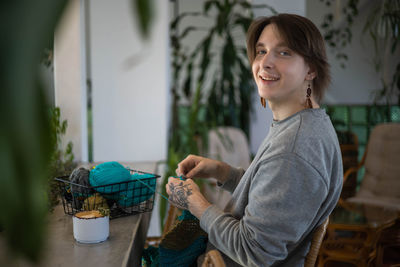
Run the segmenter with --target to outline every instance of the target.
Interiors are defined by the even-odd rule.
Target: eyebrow
[[[288,45],[286,43],[282,42],[279,43],[275,46],[278,47],[283,47],[288,48]],[[257,42],[255,47],[257,48],[260,47],[264,47],[265,45],[265,44],[261,42]]]

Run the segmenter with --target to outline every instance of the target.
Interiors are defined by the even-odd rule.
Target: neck
[[[273,120],[276,121],[281,121],[302,110],[307,109],[304,103],[277,103],[270,101],[268,101],[269,106],[273,114]],[[319,106],[313,98],[311,98],[313,109],[319,108]]]

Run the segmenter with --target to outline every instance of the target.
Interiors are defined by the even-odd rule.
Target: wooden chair
[[[160,243],[163,238],[174,226],[179,212],[178,208],[172,205],[170,205],[168,212],[167,218],[165,222],[163,232],[161,236],[152,237],[148,237],[146,238],[145,247],[146,248],[150,245],[157,247]]]
[[[369,233],[370,229],[367,227],[362,228],[358,225],[338,225],[336,227],[329,226],[327,238],[322,244],[319,256],[318,266],[333,266],[339,262],[343,264],[346,263],[347,265],[363,267],[370,266],[373,260],[376,256],[376,249],[374,249],[374,242],[375,244],[374,236],[377,236]]]
[[[357,135],[351,132],[340,132],[343,143],[340,144],[341,156],[342,154],[343,169],[345,172],[349,169],[358,167],[358,151],[359,147]],[[342,191],[340,197],[342,199],[346,199],[352,197],[356,194],[357,182],[357,171],[353,171],[346,176],[346,180],[343,184]],[[339,133],[338,136],[339,138]]]
[[[327,227],[329,223],[329,216],[320,226],[316,228],[313,234],[313,235],[309,252],[306,256],[304,267],[314,267],[316,262],[317,257],[319,253],[319,250],[326,232]]]
[[[392,215],[396,213],[394,210],[400,210],[400,166],[398,163],[398,156],[400,153],[400,123],[384,123],[376,126],[371,132],[365,152],[361,161],[356,167],[348,169],[344,175],[344,184],[349,177],[358,171],[361,167],[365,167],[365,171],[359,191],[352,197],[345,199],[341,196],[339,200],[339,205],[334,212],[341,210],[345,213],[351,213],[358,216],[352,217],[365,217],[365,222],[341,223],[330,223],[327,233],[327,238],[322,245],[319,260],[319,266],[324,266],[334,262],[340,262],[350,264],[354,266],[371,266],[377,255],[381,255],[377,249],[377,243],[382,231],[394,223]]]
[[[326,231],[329,221],[328,217],[321,225],[317,227],[313,234],[310,249],[306,257],[304,267],[314,267],[316,262],[320,247]],[[203,267],[224,267],[226,266],[222,257],[218,250],[211,250],[206,253],[202,266]]]
[[[377,255],[375,261],[375,266],[381,266],[394,267],[400,266],[400,219],[398,219],[395,224],[387,229],[383,230],[377,244]]]
[[[400,153],[400,123],[385,123],[375,126],[370,135],[366,149],[362,159],[358,166],[345,171],[343,183],[346,183],[347,180],[353,173],[358,171],[361,167],[365,166],[365,171],[359,191],[352,197],[346,199],[340,198],[339,203],[340,206],[351,208],[351,203],[356,203],[373,205],[382,207],[400,210],[400,165],[398,161]]]
[[[226,266],[224,261],[221,255],[218,250],[209,250],[205,255],[204,262],[203,260],[202,267],[224,267]]]

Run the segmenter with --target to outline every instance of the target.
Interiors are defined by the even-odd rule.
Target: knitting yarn
[[[103,197],[115,200],[117,200],[117,204],[122,207],[127,207],[135,205],[147,200],[154,195],[156,184],[156,180],[154,175],[150,174],[135,173],[131,174],[131,171],[119,163],[114,161],[113,161],[100,164],[90,171],[89,181],[96,191],[102,193]]]
[[[200,227],[199,220],[188,211],[184,210],[178,220],[179,221],[170,232],[167,233],[160,244],[158,250],[152,247],[144,250],[143,259],[146,262],[147,266],[176,267],[186,267],[194,265],[198,257],[205,252],[207,241],[207,234]]]
[[[143,174],[135,173],[131,175],[131,180],[127,185],[127,190],[119,192],[119,196],[118,205],[122,207],[127,207],[131,206],[136,205],[149,199],[153,196],[155,191],[156,185],[156,180],[153,175],[149,174]]]
[[[96,166],[90,171],[89,180],[91,187],[99,187],[94,189],[99,192],[108,194],[109,193],[113,193],[121,191],[126,189],[126,184],[117,184],[123,182],[130,181],[131,177],[129,170],[119,163],[114,161],[110,161],[112,162],[107,162],[100,164]]]
[[[82,167],[78,167],[73,170],[69,177],[71,184],[70,188],[72,197],[72,207],[78,210],[80,209],[82,204],[82,200],[89,196],[92,192],[91,188],[90,190],[89,175],[90,171],[89,170]]]
[[[71,192],[78,194],[81,194],[86,195],[90,193],[90,189],[89,176],[90,171],[89,170],[82,167],[78,167],[73,170],[69,177],[69,179],[72,183],[79,184],[77,185],[71,185]]]
[[[84,200],[83,207],[83,209],[87,211],[94,210],[102,209],[106,210],[110,208],[109,207],[105,198],[104,198],[98,193],[94,194],[96,195],[91,196]]]

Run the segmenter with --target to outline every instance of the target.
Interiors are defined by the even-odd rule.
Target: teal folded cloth
[[[103,197],[116,200],[120,206],[125,207],[136,205],[151,198],[154,194],[156,186],[156,180],[154,175],[150,174],[133,173],[118,162],[112,161],[100,164],[90,171],[89,180],[91,186],[98,192],[102,193]]]

